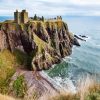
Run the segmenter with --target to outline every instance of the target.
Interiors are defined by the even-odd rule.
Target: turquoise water
[[[47,70],[47,74],[55,80],[58,84],[62,85],[62,86],[70,81],[75,85],[78,81],[79,80],[88,75],[91,76],[95,76],[97,79],[97,81],[100,81],[100,17],[67,17],[63,19],[67,22],[67,23],[69,27],[69,31],[73,32],[73,33],[78,35],[82,34],[88,36],[88,39],[87,37],[86,42],[84,41],[79,41],[81,45],[81,47],[75,47],[74,45],[73,51],[71,56],[67,57],[63,60],[61,64],[57,65],[55,65],[56,67],[51,68],[48,72]]]
[[[92,75],[97,77],[97,80],[100,80],[100,17],[74,17],[70,16],[72,17],[64,17],[64,21],[67,22],[67,23],[69,27],[69,31],[73,33],[78,35],[82,34],[88,36],[88,39],[87,37],[86,42],[84,41],[79,41],[81,45],[81,47],[75,47],[74,45],[72,55],[63,59],[62,63],[59,64],[52,68],[48,71],[46,73],[58,84],[65,87],[66,83],[75,85],[78,81],[80,79],[84,77],[82,76]],[[0,21],[2,21],[6,19],[10,19],[10,17],[0,17]]]

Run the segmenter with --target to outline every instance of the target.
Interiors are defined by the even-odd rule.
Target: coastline
[[[88,41],[88,38],[87,40],[89,44],[89,41],[94,42],[91,40]],[[93,39],[93,37],[89,38],[89,39]],[[80,51],[78,50],[79,52],[78,53],[80,53]],[[92,54],[91,52],[89,54]],[[83,66],[83,69],[84,69],[84,66]],[[85,71],[88,71],[85,69]],[[87,44],[86,42],[85,44]],[[85,45],[87,47],[87,45]],[[52,83],[51,81],[50,83]],[[99,49],[99,46],[98,49]],[[45,77],[45,76],[42,76]],[[84,50],[84,48],[83,49]],[[94,53],[96,53],[94,52]],[[93,57],[91,56],[91,57]],[[80,61],[78,60],[78,61]],[[98,71],[99,72],[99,70]],[[53,87],[51,86],[51,87]],[[84,44],[84,43],[83,43]],[[83,46],[83,45],[82,45]],[[82,49],[81,49],[82,50]],[[87,49],[86,49],[87,50]],[[77,53],[76,53],[77,54]],[[97,54],[96,54],[97,55]],[[82,55],[83,56],[83,55]],[[98,57],[98,56],[97,56]],[[73,59],[73,58],[72,58]],[[79,58],[78,58],[79,59]],[[84,61],[84,60],[83,60]],[[97,62],[98,63],[98,62]],[[79,66],[80,67],[80,66]],[[87,66],[88,67],[88,66]],[[90,68],[90,67],[89,67]]]

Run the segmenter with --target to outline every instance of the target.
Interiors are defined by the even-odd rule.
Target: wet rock
[[[77,39],[75,37],[73,43],[73,44],[77,46],[81,46],[80,45]]]

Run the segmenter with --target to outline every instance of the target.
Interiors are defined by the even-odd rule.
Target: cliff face
[[[0,50],[8,49],[12,52],[14,52],[16,48],[17,49],[21,51],[26,53],[27,55],[31,56],[31,63],[33,70],[37,70],[48,69],[52,64],[59,63],[63,57],[70,55],[72,51],[72,47],[75,41],[74,35],[69,32],[67,24],[62,21],[48,21],[44,22],[40,21],[34,21],[26,24],[21,24],[19,25],[15,23],[1,23],[0,26]]]

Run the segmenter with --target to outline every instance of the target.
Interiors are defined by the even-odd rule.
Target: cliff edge
[[[78,45],[79,47],[79,44],[77,40],[72,33],[69,32],[67,24],[61,20],[50,20],[46,21],[32,21],[25,24],[19,24],[12,22],[14,21],[8,22],[10,21],[0,23],[0,74],[0,93],[10,95],[16,98],[25,98],[25,100],[27,100],[27,98],[31,100],[30,98],[38,100],[45,100],[40,98],[47,94],[48,95],[59,94],[61,87],[57,86],[57,85],[52,79],[45,75],[41,70],[45,70],[49,68],[54,64],[60,63],[62,58],[71,54],[73,45]],[[25,70],[28,69],[32,71]]]
[[[0,23],[0,51],[2,51],[5,49],[7,49],[11,51],[12,53],[16,51],[17,50],[22,52],[26,54],[30,59],[27,63],[31,65],[28,65],[28,67],[29,69],[38,70],[48,69],[50,67],[54,64],[59,63],[63,57],[70,55],[72,52],[72,47],[75,41],[77,40],[73,37],[75,36],[69,32],[67,24],[61,20],[62,21],[57,20],[59,21],[44,21],[46,22],[40,21],[35,21],[29,22],[26,24],[19,24],[11,22],[6,22]]]

